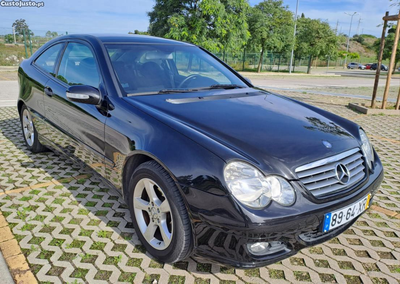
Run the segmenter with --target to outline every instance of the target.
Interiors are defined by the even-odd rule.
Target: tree
[[[261,67],[263,59],[264,53],[267,50],[279,52],[291,46],[293,39],[293,14],[289,11],[287,6],[283,6],[283,0],[265,0],[252,8],[248,18],[249,28],[251,35],[251,44],[259,50],[260,50],[260,57],[258,65],[258,72],[261,72]]]
[[[134,32],[129,31],[131,32],[128,32],[128,34],[131,34],[144,35],[148,35],[148,32],[143,32],[136,29],[135,31],[134,29]]]
[[[12,34],[8,34],[4,36],[5,43],[14,43],[14,38]]]
[[[352,52],[348,54],[348,57],[351,59],[358,59],[359,61],[360,57],[359,53],[355,52]]]
[[[16,35],[18,36],[23,35],[24,30],[29,30],[29,27],[25,20],[26,19],[18,19],[20,20],[15,20],[15,21],[12,25],[12,27],[14,27]]]
[[[386,36],[382,59],[384,60],[388,59],[390,60],[394,43],[395,34],[396,26],[394,25],[389,28],[388,35]],[[398,63],[400,60],[400,45],[398,45],[394,64],[393,72],[396,70]],[[373,46],[376,52],[378,58],[380,47],[380,40],[375,41],[375,42]]]
[[[235,50],[246,42],[249,36],[247,28],[246,16],[248,5],[247,0],[186,0],[182,1],[174,0],[167,1],[163,0],[156,0],[156,3],[152,11],[148,13],[150,20],[149,32],[151,35],[170,38],[178,40],[190,42],[206,48],[214,52],[225,50],[229,48]]]
[[[45,35],[45,37],[50,38],[52,37],[52,32],[51,31],[47,31]]]
[[[311,70],[311,64],[313,59],[318,57],[333,56],[337,51],[337,37],[327,22],[324,22],[318,19],[300,18],[298,21],[298,26],[296,35],[295,52],[296,57],[300,58],[304,56],[308,56],[309,60],[307,72],[309,74]]]
[[[365,41],[364,37],[360,35],[355,34],[353,37],[353,40],[363,45]]]

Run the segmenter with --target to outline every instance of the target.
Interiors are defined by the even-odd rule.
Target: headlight
[[[368,164],[369,168],[373,169],[372,168],[372,165],[374,161],[374,155],[372,146],[365,132],[361,129],[360,128],[359,132],[362,144],[361,147]]]
[[[293,204],[295,200],[295,194],[294,190],[291,186],[285,179],[278,176],[272,176],[264,177],[260,171],[254,167],[246,163],[240,162],[231,162],[224,168],[224,177],[229,189],[235,198],[242,203],[251,208],[260,209],[265,207],[273,200],[284,206],[289,206]]]

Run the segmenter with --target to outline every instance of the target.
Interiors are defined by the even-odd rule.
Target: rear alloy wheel
[[[23,105],[21,109],[20,118],[23,135],[26,143],[27,148],[33,152],[37,153],[38,152],[42,152],[46,150],[46,147],[41,144],[38,139],[38,134],[34,125],[31,114],[25,105]]]
[[[163,167],[154,161],[149,161],[140,165],[134,172],[131,178],[129,185],[130,190],[128,200],[134,227],[141,242],[149,253],[159,261],[171,263],[179,261],[189,256],[193,245],[191,225],[187,210],[180,192],[175,183]]]

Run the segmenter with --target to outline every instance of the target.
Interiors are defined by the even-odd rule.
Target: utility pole
[[[349,51],[349,47],[350,37],[352,24],[353,18],[353,16],[357,14],[357,12],[352,13],[354,14],[346,13],[345,11],[345,14],[351,16],[351,20],[349,30],[347,45],[346,52],[346,56],[345,58],[344,69],[347,64],[347,56]]]
[[[14,44],[16,44],[16,40],[15,27],[13,26],[12,28],[13,32]]]
[[[338,35],[338,30],[339,20],[337,20],[335,31],[336,31],[336,35]]]
[[[299,0],[297,0],[296,9],[295,17],[294,30],[294,36],[292,49],[291,54],[290,65],[289,70],[289,74],[291,74],[292,70],[293,58],[294,54],[294,50],[296,37],[297,21],[297,17],[299,4]]]
[[[362,20],[360,16],[358,23],[357,29],[357,33],[355,34],[359,35],[359,31],[361,20],[362,22]]]

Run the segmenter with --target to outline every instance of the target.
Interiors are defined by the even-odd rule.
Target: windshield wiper
[[[216,84],[205,88],[201,88],[204,89],[230,89],[241,88],[245,88],[245,87],[240,85],[234,84]]]
[[[177,93],[185,93],[198,91],[200,89],[163,89],[159,91],[158,94],[162,94]]]

